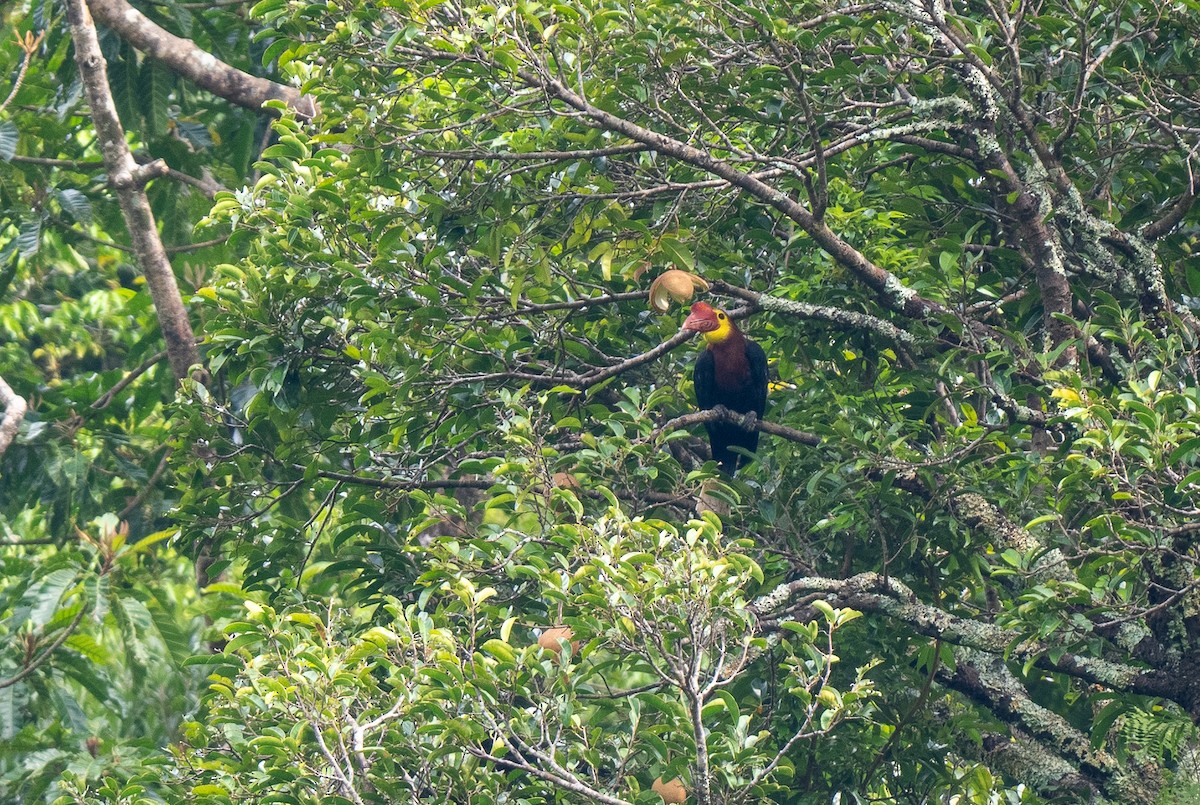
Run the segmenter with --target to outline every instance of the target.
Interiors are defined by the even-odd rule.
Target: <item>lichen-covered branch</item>
[[[1123,767],[1115,757],[1102,749],[1092,749],[1088,736],[1076,729],[1061,716],[1035,703],[1001,658],[966,648],[955,650],[955,665],[939,670],[938,682],[965,695],[988,709],[1004,722],[1021,730],[1052,753],[1051,757],[1060,759],[1076,769],[1094,790],[1106,798],[1124,805],[1149,805],[1156,801],[1162,778],[1146,768],[1139,769],[1140,774]]]
[[[1033,665],[1044,670],[1060,673],[1115,690],[1165,698],[1187,707],[1194,704],[1191,688],[1167,670],[1142,668],[1060,651],[1061,647],[1026,638],[1019,633],[987,622],[959,616],[920,601],[910,588],[897,580],[874,573],[864,573],[847,579],[808,577],[786,583],[754,603],[754,611],[764,618],[762,628],[768,632],[782,619],[790,619],[795,602],[815,593],[836,608],[851,608],[862,612],[883,615],[903,623],[917,633],[955,645]]]
[[[894,483],[900,488],[925,500],[944,498],[949,511],[962,519],[965,524],[983,534],[1000,550],[1011,548],[1023,553],[1039,550],[1042,542],[1032,533],[1016,524],[997,507],[978,494],[961,490],[950,484],[937,483],[937,490],[930,487],[913,468],[889,468],[893,473]]]
[[[1043,328],[1046,335],[1045,351],[1057,349],[1077,337],[1077,330],[1069,320],[1073,305],[1073,296],[1068,280],[1058,236],[1047,223],[1049,198],[1034,185],[1021,177],[999,146],[987,151],[983,163],[995,173],[1004,176],[1003,191],[1009,200],[1021,244],[1031,263],[1042,300],[1043,314]],[[1076,361],[1076,348],[1068,346],[1059,353],[1058,365],[1073,365]]]
[[[860,312],[784,299],[717,281],[711,284],[714,291],[731,295],[749,302],[762,310],[827,322],[845,328],[872,332],[890,341],[909,347],[916,345],[916,339],[912,334],[881,318]]]
[[[1008,732],[991,732],[983,735],[980,744],[976,745],[973,740],[974,736],[964,736],[958,748],[965,756],[1006,773],[1010,778],[1024,782],[1035,791],[1050,793],[1067,791],[1086,792],[1090,796],[1096,795],[1095,786],[1071,764],[1056,755],[1017,726],[1009,725]]]
[[[1053,204],[1054,210],[1042,210],[1040,218],[1030,211],[1027,192],[1034,189],[1027,180],[1013,185],[1014,172],[1002,165],[996,165],[1005,176],[1020,228],[1029,235],[1023,239],[1034,260],[1034,267],[1047,309],[1046,328],[1054,344],[1064,343],[1070,323],[1060,319],[1057,325],[1049,319],[1054,314],[1069,315],[1070,290],[1062,264],[1060,238],[1048,227],[1049,214],[1081,244],[1079,256],[1105,268],[1115,263],[1112,255],[1103,252],[1105,245],[1124,258],[1129,271],[1140,289],[1144,310],[1153,317],[1164,311],[1175,312],[1191,329],[1200,333],[1200,320],[1187,309],[1175,306],[1167,294],[1161,266],[1148,243],[1176,226],[1191,207],[1195,195],[1194,180],[1160,220],[1145,227],[1140,235],[1123,232],[1088,208],[1055,150],[1045,141],[1018,84],[1014,87],[978,54],[978,46],[966,32],[937,11],[941,4],[931,1],[928,12],[915,2],[917,13],[909,15],[938,39],[946,51],[962,58],[967,75],[966,86],[992,110],[991,120],[995,120],[1001,105],[1036,158],[1035,171],[1046,181],[1046,189],[1034,192]],[[998,147],[979,148],[980,153],[993,162],[1005,152]],[[1067,364],[1073,356],[1065,349],[1059,361]],[[1083,71],[1089,76],[1095,67]],[[1043,240],[1042,232],[1052,236]]]

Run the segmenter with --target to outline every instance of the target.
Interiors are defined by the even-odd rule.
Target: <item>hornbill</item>
[[[725,408],[746,416],[750,425],[765,412],[768,389],[768,368],[765,353],[759,345],[744,336],[725,311],[697,301],[682,326],[683,331],[701,332],[707,347],[695,364],[693,376],[698,405],[701,409]],[[749,459],[734,452],[729,448],[741,448],[750,453],[756,452],[759,434],[756,429],[747,430],[736,424],[721,422],[709,422],[704,424],[708,433],[713,457],[725,472],[731,474]]]

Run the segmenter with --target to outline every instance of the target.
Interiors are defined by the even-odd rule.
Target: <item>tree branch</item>
[[[23,668],[12,676],[0,680],[0,690],[10,687],[18,683],[33,673],[49,659],[53,654],[76,630],[89,610],[81,601],[78,612],[69,624],[63,628],[55,640],[38,655],[28,660]]]
[[[152,163],[156,167],[143,169],[133,159],[109,89],[106,66],[85,0],[67,0],[67,16],[81,78],[93,118],[110,184],[116,193],[138,262],[151,293],[173,371],[177,379],[188,377],[191,367],[201,362],[194,335],[170,264],[163,247],[144,187],[149,174],[165,170],[165,164],[158,160]]]
[[[18,155],[14,155],[10,161],[17,163],[59,168],[75,171],[84,171],[107,167],[103,160],[74,160]],[[195,187],[211,199],[217,192],[227,189],[210,176],[198,178],[167,166],[166,176],[188,185]],[[144,164],[155,161],[143,152],[134,153],[134,160],[140,164]]]
[[[511,151],[491,151],[482,148],[467,150],[443,150],[420,148],[400,143],[399,147],[419,156],[448,160],[463,161],[495,160],[500,161],[561,161],[602,157],[645,152],[649,150],[643,143],[632,143],[592,149],[517,152]]]
[[[194,42],[173,35],[151,21],[124,0],[89,0],[89,5],[96,19],[111,29],[136,48],[208,91],[239,106],[261,112],[263,105],[268,100],[282,100],[302,119],[313,119],[318,111],[314,99],[289,86],[248,74],[216,59],[212,54],[197,47]]]
[[[910,347],[915,346],[916,340],[912,334],[883,319],[866,314],[834,307],[814,305],[797,301],[782,299],[751,290],[730,285],[722,281],[714,281],[711,285],[713,291],[730,295],[748,301],[761,310],[828,322],[842,327],[873,332],[888,340]]]
[[[16,96],[22,86],[33,56],[45,35],[44,29],[35,36],[32,32],[26,32],[23,39],[17,31],[16,39],[17,45],[24,54],[10,93],[0,105],[0,112],[4,111]]]
[[[137,367],[128,373],[111,388],[90,405],[93,410],[100,410],[108,406],[117,395],[138,377],[150,369],[167,356],[167,351],[163,350],[146,359]]]
[[[789,605],[794,600],[816,592],[834,608],[850,608],[863,612],[883,615],[903,623],[917,633],[959,646],[1021,662],[1028,662],[1043,670],[1059,673],[1114,690],[1168,699],[1187,709],[1196,706],[1179,677],[1165,670],[1145,669],[1061,651],[1062,646],[1025,638],[1021,633],[985,622],[958,616],[920,601],[912,590],[896,579],[869,572],[844,579],[805,577],[782,585],[754,603],[751,608],[758,614],[781,613],[790,617]],[[771,617],[759,622],[765,632],[778,626],[778,617]]]
[[[1008,725],[1007,733],[989,732],[977,737],[964,735],[961,744],[963,754],[992,768],[997,768],[1015,780],[1025,781],[1034,791],[1044,791],[1052,797],[1064,791],[1077,791],[1095,794],[1095,787],[1079,770],[1050,750],[1043,744],[1015,725]],[[982,745],[975,748],[980,736]]]
[[[1196,199],[1196,192],[1195,183],[1191,182],[1188,190],[1170,205],[1162,217],[1146,225],[1141,232],[1141,236],[1148,241],[1154,241],[1166,235],[1178,225],[1192,208]]]
[[[1065,760],[1108,799],[1128,805],[1149,805],[1156,801],[1159,781],[1151,774],[1129,772],[1108,752],[1092,749],[1088,737],[1060,716],[1032,701],[1024,687],[1009,670],[1001,658],[966,649],[957,650],[954,668],[941,668],[937,678],[942,684],[967,696],[988,709],[1003,721],[1026,732],[1058,758]]]
[[[675,417],[663,423],[652,432],[650,439],[656,439],[668,431],[686,428],[699,424],[710,422],[718,422],[735,425],[749,431],[753,430],[778,436],[787,440],[813,447],[821,445],[822,441],[819,436],[783,425],[760,419],[748,424],[744,415],[725,409],[708,409]]]
[[[783,192],[703,150],[620,117],[597,107],[552,76],[519,67],[514,74],[529,86],[538,88],[584,115],[601,128],[621,134],[667,156],[705,171],[744,191],[754,198],[774,208],[798,224],[828,254],[878,295],[884,305],[912,318],[923,319],[938,315],[952,315],[952,311],[906,287],[897,277],[874,263],[835,233],[801,204]],[[503,65],[496,64],[497,69],[505,69]]]
[[[169,459],[174,449],[168,446],[164,452],[158,464],[140,491],[126,505],[118,514],[118,519],[123,520],[142,505],[152,492],[168,468]]]
[[[981,168],[1003,176],[1001,182],[1016,223],[1020,241],[1031,264],[1042,300],[1045,340],[1044,350],[1050,351],[1075,339],[1078,331],[1068,319],[1072,311],[1073,294],[1067,278],[1060,240],[1047,223],[1047,217],[1040,194],[1023,180],[1004,152],[999,147],[991,150],[979,163]],[[1057,365],[1074,365],[1077,361],[1077,350],[1070,345],[1059,354]],[[984,136],[990,138],[996,137],[989,125]]]

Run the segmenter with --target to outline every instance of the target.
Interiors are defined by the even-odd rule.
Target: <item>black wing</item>
[[[711,352],[706,349],[696,361],[693,372],[693,378],[698,407],[702,409],[708,409],[714,407],[716,403],[715,361]]]
[[[761,346],[747,339],[746,346],[746,356],[750,371],[750,385],[748,389],[748,401],[752,403],[752,409],[761,418],[765,411],[768,393],[768,365],[765,353]]]

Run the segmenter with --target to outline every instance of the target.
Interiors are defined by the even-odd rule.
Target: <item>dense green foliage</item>
[[[321,108],[310,123],[277,106],[274,123],[199,92],[106,33],[111,85],[135,147],[204,182],[154,181],[150,197],[175,256],[210,376],[174,387],[165,363],[139,372],[160,348],[153,309],[120,245],[124,226],[96,171],[96,146],[74,87],[68,35],[45,2],[22,25],[48,34],[0,128],[3,221],[0,375],[32,404],[0,467],[1,599],[0,799],[75,802],[660,802],[654,781],[681,779],[691,802],[1184,802],[1198,781],[1200,382],[1195,154],[1198,16],[1189,3],[774,3],[297,3],[263,0],[248,14],[167,1],[141,10],[237,67],[301,84]],[[689,386],[694,349],[677,332],[687,299],[661,313],[647,300],[651,280],[672,268],[700,278],[766,350],[778,375],[757,460],[730,479],[708,461]]]

